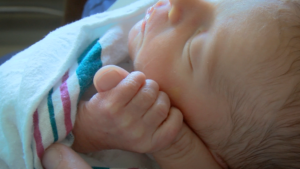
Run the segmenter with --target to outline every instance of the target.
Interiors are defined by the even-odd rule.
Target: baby
[[[167,2],[149,11],[150,17],[137,24],[131,32],[129,46],[135,69],[144,72],[147,78],[155,80],[159,85],[162,91],[166,92],[170,98],[171,104],[182,111],[185,121],[206,144],[209,150],[224,168],[247,168],[251,169],[264,168],[300,168],[300,145],[299,68],[299,44],[300,2],[295,0],[206,0],[171,0],[171,5]]]
[[[166,168],[160,155],[171,149],[176,149],[176,140],[181,140],[180,133],[189,133],[187,140],[197,144],[184,143],[193,146],[201,143],[198,137],[202,139],[206,145],[208,150],[223,168],[271,169],[276,168],[300,168],[300,133],[299,98],[299,76],[297,67],[299,67],[299,26],[300,2],[296,0],[193,0],[171,0],[161,1],[147,11],[147,16],[133,27],[129,36],[129,48],[135,69],[144,73],[133,73],[129,75],[117,68],[112,73],[119,74],[119,78],[110,79],[110,84],[103,85],[98,82],[98,78],[106,78],[105,74],[101,77],[95,76],[95,85],[99,93],[88,102],[81,104],[74,130],[75,137],[78,138],[73,147],[82,153],[109,147],[108,142],[118,148],[141,152],[153,152],[162,168]],[[104,123],[115,120],[115,124],[119,124],[119,128],[101,128],[110,125]],[[101,109],[110,110],[105,117],[100,119],[97,114]],[[84,147],[82,143],[86,137],[92,137],[91,142]],[[185,121],[192,130],[181,124],[181,111]],[[128,137],[127,148],[124,142],[116,143],[115,140],[120,140]],[[101,144],[102,138],[108,138],[112,136],[110,140]],[[136,104],[140,111],[131,111]],[[125,127],[130,133],[119,132]],[[189,151],[186,156],[193,156],[194,151]],[[92,135],[94,131],[99,131],[99,136]],[[119,113],[123,106],[125,114]],[[93,132],[84,134],[80,130]],[[201,160],[201,157],[188,160]],[[92,124],[83,128],[86,123]],[[170,149],[164,147],[171,144]]]

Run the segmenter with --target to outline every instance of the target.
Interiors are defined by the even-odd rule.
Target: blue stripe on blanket
[[[88,0],[85,5],[84,8],[82,15],[82,18],[86,17],[99,13],[106,11],[113,3],[115,3],[116,0]]]
[[[76,71],[77,76],[79,81],[80,88],[80,92],[79,97],[80,98],[85,91],[93,82],[93,78],[95,74],[102,66],[101,56],[102,48],[100,44],[99,45],[98,40],[95,40],[83,53],[78,59],[79,65]]]

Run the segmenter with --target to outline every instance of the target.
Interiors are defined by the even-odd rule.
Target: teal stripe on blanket
[[[53,88],[52,88],[49,93],[48,95],[47,102],[49,114],[50,120],[51,125],[54,139],[54,143],[55,142],[58,140],[58,136],[57,127],[55,119],[54,110],[53,102],[52,100]]]
[[[79,65],[81,63],[83,59],[87,56],[88,52],[91,51],[91,50],[94,46],[97,42],[98,44],[98,39],[97,39],[93,41],[84,51],[80,56],[77,61]]]
[[[82,59],[78,59],[79,63],[79,65],[76,71],[76,73],[78,77],[80,88],[80,92],[79,97],[81,97],[84,92],[93,82],[93,78],[95,74],[102,66],[101,56],[102,48],[98,41],[95,41],[91,44],[93,44],[92,48],[88,51],[86,50],[83,54],[83,55],[79,57]],[[90,47],[89,45],[88,50]]]

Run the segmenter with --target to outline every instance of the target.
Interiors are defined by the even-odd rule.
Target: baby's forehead
[[[298,22],[299,24],[300,6],[300,1],[298,0],[278,0],[278,2],[271,5],[270,6],[276,10],[277,17],[283,21],[288,21],[293,23]],[[296,19],[297,17],[297,21]]]
[[[295,44],[300,42],[300,15],[300,1],[298,0],[278,0],[283,3],[279,3],[280,6],[278,8],[277,16],[276,16],[278,24],[282,42],[283,44],[286,43],[284,42],[289,43],[284,47],[289,48]],[[297,46],[297,49],[299,49],[299,46]]]
[[[213,70],[217,70],[217,75],[212,73],[212,76],[222,79],[226,71],[223,70],[223,67],[233,69],[238,72],[250,72],[255,76],[261,76],[261,70],[267,71],[274,76],[283,72],[290,67],[293,62],[294,57],[290,57],[289,52],[294,53],[289,49],[300,40],[300,1],[290,0],[261,0],[259,3],[257,0],[253,0],[253,3],[258,2],[250,7],[245,7],[248,13],[239,15],[240,11],[236,13],[227,10],[225,14],[229,13],[229,17],[224,15],[219,17],[215,24],[216,25],[214,32],[216,36],[213,37],[212,44],[213,48],[212,52],[214,57],[207,63],[216,63]],[[244,4],[241,2],[248,2],[243,5],[251,5],[251,0],[242,0],[237,2],[234,6]],[[232,3],[227,3],[224,1],[230,10],[235,10],[229,6]],[[289,60],[285,57],[289,55]]]

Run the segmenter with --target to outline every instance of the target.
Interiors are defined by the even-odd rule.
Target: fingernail
[[[45,153],[43,157],[43,160],[42,161],[45,168],[46,169],[56,169],[61,161],[62,156],[60,152],[60,151],[55,148],[52,148],[48,149]]]
[[[97,84],[100,89],[100,90],[105,91],[107,91],[111,89],[117,85],[121,80],[120,78],[120,74],[115,70],[109,70],[99,77],[98,82]]]

